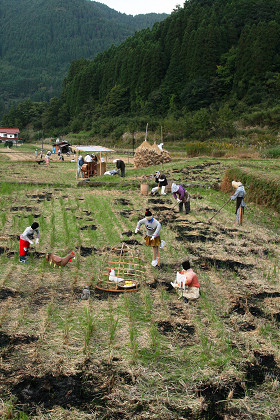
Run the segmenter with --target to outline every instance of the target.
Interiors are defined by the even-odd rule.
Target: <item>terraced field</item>
[[[1,168],[0,260],[1,264],[0,297],[0,411],[3,418],[44,419],[219,419],[279,419],[280,355],[279,351],[280,293],[279,279],[280,267],[280,218],[278,212],[247,202],[243,227],[234,226],[234,204],[228,204],[216,215],[229,196],[217,189],[230,162],[207,159],[194,159],[169,164],[163,168],[168,177],[186,185],[191,195],[191,215],[180,214],[170,195],[153,197],[140,195],[140,182],[156,168],[135,171],[129,166],[124,180],[117,177],[102,178],[99,186],[77,187],[70,162],[57,162],[49,168],[38,168],[31,162],[24,162],[25,174],[11,174],[11,163],[4,162]],[[120,247],[123,243],[140,257],[144,276],[139,292],[108,295],[95,289],[106,260],[114,247]],[[151,250],[144,246],[144,230],[135,236],[134,231],[138,219],[142,217],[147,207],[162,224],[161,236],[167,243],[160,255],[161,265],[157,268],[151,267]],[[201,298],[196,302],[184,303],[170,286],[182,261],[189,258],[201,284]],[[28,264],[18,264],[18,235],[35,220],[39,222],[41,235],[39,247],[32,247]],[[76,258],[62,269],[51,267],[45,257],[49,251],[62,256],[75,251]],[[81,291],[86,284],[90,286],[91,296],[89,301],[80,301]]]

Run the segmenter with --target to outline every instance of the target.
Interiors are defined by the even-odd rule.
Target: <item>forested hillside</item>
[[[184,3],[184,8],[179,8],[163,21],[130,37],[118,47],[114,46],[96,57],[93,61],[79,60],[73,62],[63,84],[63,91],[60,97],[51,101],[50,105],[26,104],[22,107],[29,109],[28,122],[32,121],[38,124],[38,113],[43,115],[43,124],[41,128],[45,130],[58,129],[75,131],[88,130],[94,135],[105,136],[112,133],[116,137],[129,128],[137,128],[145,119],[160,121],[167,129],[171,119],[179,125],[183,136],[200,138],[198,126],[203,128],[203,138],[206,133],[215,135],[221,130],[224,135],[230,136],[233,130],[232,119],[247,112],[254,112],[259,124],[264,123],[276,127],[279,123],[280,63],[280,0],[191,0]],[[4,121],[11,122],[16,118],[21,119],[22,109],[12,110]],[[259,109],[272,109],[271,113],[258,115]]]
[[[113,45],[118,45],[138,30],[151,26],[156,22],[165,18],[166,14],[153,14],[133,16],[120,13],[98,2],[82,0],[1,0],[1,25],[0,29],[1,45],[0,59],[1,93],[0,114],[12,102],[30,97],[35,101],[45,101],[60,93],[63,79],[67,73],[71,61],[82,57],[92,59],[99,53]]]

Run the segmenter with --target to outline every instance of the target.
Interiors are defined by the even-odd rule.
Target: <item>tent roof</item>
[[[114,150],[106,148],[102,146],[73,146],[71,147],[73,150],[77,150],[81,152],[93,152],[91,153],[98,152],[114,152]]]

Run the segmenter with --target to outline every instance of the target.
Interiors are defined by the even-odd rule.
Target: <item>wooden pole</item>
[[[76,178],[77,180],[79,178],[78,173],[78,150],[74,149],[76,150],[76,161],[77,165]]]
[[[228,204],[228,202],[232,199],[230,199],[228,200],[227,200],[225,204],[208,220],[208,224],[223,208]]]

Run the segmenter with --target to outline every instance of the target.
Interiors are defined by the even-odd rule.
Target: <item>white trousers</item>
[[[165,191],[166,186],[162,186],[161,189],[161,194],[164,195],[166,194]],[[158,191],[159,189],[159,187],[154,187],[151,191],[151,193],[154,193]]]

